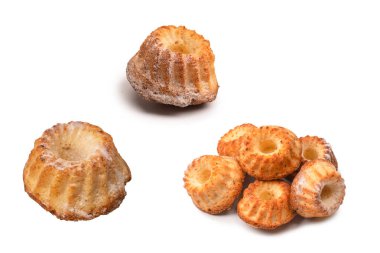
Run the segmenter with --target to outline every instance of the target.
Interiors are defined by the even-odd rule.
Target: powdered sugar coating
[[[127,77],[131,85],[137,92],[140,95],[147,100],[183,107],[190,105],[200,104],[213,101],[216,97],[218,89],[218,85],[215,74],[214,65],[214,57],[208,41],[194,31],[189,30],[182,26],[178,27],[172,26],[163,26],[152,32],[145,40],[137,54],[128,62],[127,71]]]
[[[66,124],[58,124],[49,129],[37,140],[25,166],[23,175],[25,191],[44,208],[54,214],[60,219],[71,220],[87,220],[109,212],[118,207],[126,195],[125,185],[131,178],[129,167],[121,157],[113,143],[112,137],[97,126],[82,122],[70,122]]]

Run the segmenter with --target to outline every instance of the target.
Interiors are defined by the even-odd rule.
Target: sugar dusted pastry
[[[283,178],[295,171],[299,167],[301,160],[301,143],[295,134],[286,128],[274,126],[263,126],[247,133],[242,141],[242,146],[239,153],[238,159],[240,164],[245,172],[259,180],[270,180]]]
[[[331,162],[323,159],[317,159],[305,163],[302,167],[300,171],[296,176],[292,183],[291,189],[290,202],[293,209],[300,215],[307,218],[316,217],[324,217],[329,216],[336,212],[339,207],[342,203],[345,195],[345,187],[344,180]]]
[[[252,183],[244,190],[243,197],[238,204],[237,211],[240,218],[247,223],[257,228],[269,230],[275,229],[284,224],[288,223],[295,217],[296,213],[291,209],[289,204],[290,186],[289,184],[283,181],[276,180],[272,181],[262,181],[256,180]]]
[[[69,220],[86,220],[94,218],[100,215],[109,213],[120,205],[126,194],[124,185],[131,180],[131,174],[128,166],[119,154],[114,144],[111,136],[98,127],[85,122],[70,122],[66,124],[58,124],[45,131],[41,137],[35,141],[34,147],[24,168],[23,176],[25,191],[39,204],[45,209],[55,215],[60,219]]]
[[[214,68],[214,55],[210,47],[210,43],[194,31],[186,29],[184,26],[162,26],[153,31],[145,40],[137,53],[129,62],[127,68],[127,77],[131,85],[143,98],[165,104],[169,104],[181,107],[209,102],[213,101],[216,97],[218,89],[218,85]]]
[[[302,163],[313,160],[318,159],[324,159],[330,161],[337,169],[338,165],[338,164],[335,156],[333,152],[330,144],[325,141],[325,139],[315,136],[307,136],[299,138],[301,142],[302,148]]]
[[[222,136],[218,143],[217,149],[219,154],[219,155],[226,156],[237,157],[239,153],[242,143],[243,137],[248,133],[252,131],[257,128],[254,125],[247,123],[235,127]]]
[[[200,210],[212,214],[217,214],[229,209],[240,192],[241,192],[245,175],[236,160],[230,157],[221,156],[205,155],[196,159],[189,165],[184,177],[185,187],[193,202]]]

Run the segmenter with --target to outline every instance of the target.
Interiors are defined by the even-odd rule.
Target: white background
[[[281,250],[297,252],[316,252],[378,249],[379,205],[379,134],[380,36],[380,5],[378,1],[267,1],[249,2],[229,1],[225,3],[209,1],[138,1],[63,1],[59,4],[52,1],[0,1],[0,92],[1,128],[0,163],[1,167],[0,252],[26,251],[35,252],[154,252],[275,252]],[[250,227],[240,220],[233,210],[224,215],[211,216],[195,208],[183,187],[183,173],[192,159],[205,154],[216,154],[217,140],[231,128],[246,121],[259,126],[268,124],[286,126],[300,136],[309,134],[324,137],[332,144],[347,186],[346,197],[342,206],[334,216],[321,220],[306,220],[299,218],[275,232],[264,232]],[[99,126],[112,135],[116,146],[131,168],[133,179],[126,187],[128,194],[119,208],[107,215],[86,222],[70,222],[58,220],[28,197],[23,188],[22,170],[35,141],[47,127],[73,120],[86,121]],[[180,109],[145,102],[136,95],[125,78],[126,65],[149,33],[160,25],[185,25],[209,39],[216,58],[215,65],[220,89],[216,101],[207,105]]]

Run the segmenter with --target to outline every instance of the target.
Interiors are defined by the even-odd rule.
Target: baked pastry
[[[85,122],[70,122],[66,124],[58,124],[45,131],[42,136],[35,141],[34,147],[24,168],[23,177],[25,190],[29,195],[33,199],[48,211],[55,215],[60,219],[69,220],[86,220],[94,218],[100,215],[109,213],[120,205],[126,194],[125,189],[125,184],[132,179],[129,167],[119,154],[114,144],[111,136],[98,127]]]
[[[134,89],[145,99],[161,103],[184,107],[213,101],[216,97],[218,89],[218,85],[214,68],[214,55],[210,47],[210,43],[194,31],[186,29],[184,26],[162,26],[153,31],[145,40],[138,51],[129,62],[127,68],[127,78]]]
[[[290,186],[288,183],[279,180],[269,181],[262,181],[256,180],[252,183],[244,190],[243,197],[239,202],[237,208],[238,215],[242,220],[256,228],[270,230],[278,228],[278,227],[291,221],[295,217],[296,213],[291,209],[289,204]]]
[[[303,137],[300,137],[299,139],[301,143],[302,147],[302,158],[300,168],[305,162],[317,159],[324,159],[331,162],[336,168],[338,168],[338,164],[335,156],[333,152],[330,144],[325,141],[325,139],[315,136],[307,136]],[[292,181],[299,171],[299,169],[298,169],[286,178],[290,180],[291,181]]]
[[[242,140],[245,135],[251,131],[257,128],[254,125],[247,123],[235,127],[222,136],[218,143],[217,150],[219,154],[219,155],[224,156],[237,157],[239,153],[240,149],[242,145]]]
[[[329,216],[336,212],[339,207],[342,203],[345,195],[345,187],[344,180],[331,162],[323,159],[317,159],[305,163],[302,167],[300,171],[293,180],[291,188],[290,203],[293,209],[300,215],[307,218],[314,217],[324,217]]]
[[[236,198],[241,192],[245,175],[241,168],[236,160],[230,157],[222,156],[205,155],[196,159],[189,165],[184,178],[185,187],[193,202],[200,210],[212,214],[218,214],[230,208]]]
[[[244,171],[259,180],[270,180],[283,178],[295,171],[299,167],[301,160],[301,145],[299,140],[294,133],[287,129],[282,127],[272,126],[263,126],[247,133],[242,141],[242,146],[238,156],[238,160]]]
[[[317,159],[324,159],[329,161],[337,168],[338,168],[338,164],[335,156],[333,152],[330,144],[325,141],[325,139],[315,136],[307,136],[299,138],[302,146],[302,164],[308,161],[314,160]]]

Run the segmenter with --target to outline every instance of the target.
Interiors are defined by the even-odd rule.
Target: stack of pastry
[[[345,193],[344,181],[337,169],[337,162],[330,145],[323,138],[307,136],[299,138],[291,131],[283,127],[275,126],[267,126],[257,127],[249,123],[235,127],[222,136],[218,143],[217,149],[220,156],[212,156],[213,159],[205,159],[210,156],[204,156],[195,160],[189,166],[184,178],[185,186],[195,205],[203,211],[213,214],[222,212],[230,208],[242,189],[242,182],[245,173],[255,179],[245,190],[237,205],[237,213],[242,220],[254,227],[269,230],[275,229],[289,222],[298,214],[304,217],[324,217],[329,216],[336,212],[343,200]],[[207,176],[195,177],[194,171]],[[225,199],[229,199],[226,205]],[[213,211],[217,207],[218,212]]]

